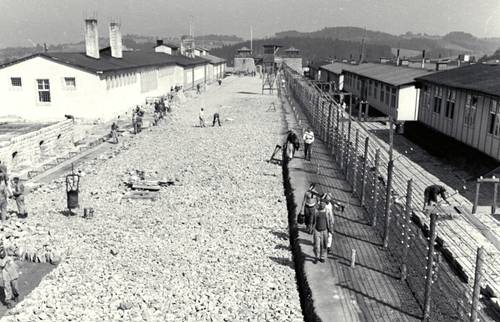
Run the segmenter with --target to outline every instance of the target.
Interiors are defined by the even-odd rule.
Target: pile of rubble
[[[96,213],[90,221],[81,216],[65,217],[60,212],[66,202],[64,182],[59,179],[27,196],[30,212],[29,225],[47,234],[47,247],[59,251],[62,261],[25,300],[9,311],[4,321],[30,321],[34,320],[63,321],[71,320],[88,321],[132,320],[137,321],[239,321],[243,320],[298,321],[302,319],[288,237],[286,202],[283,194],[280,167],[265,162],[280,139],[281,119],[278,113],[265,114],[265,110],[274,97],[256,97],[250,100],[244,95],[233,95],[242,84],[258,87],[259,83],[251,79],[243,79],[218,91],[217,95],[203,94],[206,109],[221,103],[232,106],[223,116],[235,120],[220,127],[196,128],[192,126],[198,114],[199,98],[189,100],[177,111],[178,117],[174,123],[157,127],[110,148],[105,154],[79,167],[83,176],[81,182],[81,208],[92,207]],[[132,191],[153,191],[158,195],[156,199],[128,198]],[[222,90],[228,95],[220,95]]]

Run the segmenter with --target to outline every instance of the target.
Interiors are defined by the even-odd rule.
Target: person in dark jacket
[[[287,154],[288,160],[291,160],[294,156],[295,150],[298,150],[300,147],[300,142],[298,138],[298,137],[294,131],[290,130],[287,135],[286,142]]]
[[[314,262],[315,264],[319,258],[319,262],[324,262],[324,255],[327,251],[328,235],[330,231],[333,232],[333,222],[332,220],[333,216],[329,216],[326,206],[325,200],[321,200],[318,207],[314,212],[311,224],[310,231],[313,235],[315,260]]]
[[[431,205],[433,203],[437,203],[437,200],[439,194],[443,200],[446,200],[446,190],[443,186],[439,185],[432,185],[427,187],[424,191],[424,209],[426,205],[427,206]]]

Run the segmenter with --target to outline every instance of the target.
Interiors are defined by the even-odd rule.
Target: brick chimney
[[[425,56],[426,52],[424,49],[422,52],[422,59],[421,68],[424,69],[425,69]]]
[[[95,19],[85,19],[85,43],[86,55],[93,58],[98,59],[100,58],[99,51],[99,45],[98,41],[99,39],[98,35],[97,20]]]
[[[163,40],[161,39],[157,39],[156,42],[156,46],[160,46],[163,45]]]
[[[122,41],[122,36],[119,23],[111,22],[109,28],[109,35],[111,51],[111,56],[115,58],[123,58]]]

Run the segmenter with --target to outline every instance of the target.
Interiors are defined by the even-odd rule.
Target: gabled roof
[[[474,64],[434,73],[430,75],[422,76],[417,78],[417,81],[427,81],[435,84],[447,86],[460,89],[476,91],[482,93],[496,96],[500,96],[500,65],[480,64]]]
[[[296,48],[294,48],[293,46],[285,50],[285,52],[296,52],[300,51]]]
[[[351,66],[350,64],[338,62],[320,66],[320,70],[321,69],[340,75],[345,67],[350,66]]]
[[[413,68],[384,64],[367,63],[357,65],[346,65],[343,70],[371,79],[380,81],[393,86],[399,86],[414,83],[416,78],[434,73],[428,70]]]
[[[250,49],[245,46],[241,47],[243,48],[238,49],[238,51],[252,51]]]
[[[49,52],[36,54],[29,56],[1,65],[0,69],[10,66],[35,57],[42,57],[57,62],[82,69],[92,73],[101,73],[114,72],[129,69],[135,69],[145,67],[177,65],[184,67],[206,64],[207,60],[199,57],[193,58],[177,55],[171,55],[163,53],[136,51],[123,51],[123,58],[115,58],[109,55],[101,54],[99,59],[89,57],[84,53]]]
[[[201,57],[209,61],[210,64],[220,64],[226,62],[226,60],[222,58],[209,54],[206,54]]]
[[[178,45],[171,43],[163,43],[159,45],[156,45],[152,48],[156,48],[161,46],[165,46],[175,50],[175,49],[179,49],[180,47]]]

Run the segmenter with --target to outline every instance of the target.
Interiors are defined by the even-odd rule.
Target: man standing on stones
[[[117,134],[118,128],[118,124],[117,126],[116,122],[113,122],[111,126],[111,137],[112,141],[114,144],[118,144],[118,132]]]
[[[205,109],[201,108],[199,114],[199,121],[200,127],[204,127],[206,126],[205,123],[204,114],[204,110]]]
[[[11,301],[17,302],[19,296],[18,285],[18,281],[19,275],[17,266],[12,258],[13,257],[8,256],[2,242],[0,245],[0,259],[1,281],[0,288],[3,293],[3,298],[7,307],[10,308],[13,306]],[[7,300],[5,290],[5,288],[9,285],[11,289],[12,298]]]
[[[14,185],[13,186],[13,190],[12,195],[16,202],[18,210],[18,217],[21,218],[26,218],[28,214],[26,211],[25,204],[24,194],[25,190],[24,185],[20,182],[19,177],[14,177],[13,180]]]
[[[317,202],[317,192],[315,189],[315,184],[313,183],[305,193],[304,198],[304,209],[303,209],[305,220],[305,224],[308,230],[310,230],[311,226],[311,222]]]
[[[214,115],[214,121],[212,122],[212,126],[213,128],[215,126],[215,122],[216,120],[219,125],[220,126],[221,126],[220,123],[220,114],[219,116],[220,108],[220,104],[219,107],[215,112]]]
[[[5,174],[1,173],[0,174],[0,218],[3,226],[6,221],[7,215],[8,198],[9,198],[11,194],[9,191],[8,186],[5,180]]]
[[[312,145],[314,141],[314,133],[310,128],[306,128],[308,129],[304,132],[303,138],[304,142],[304,159],[307,159],[305,160],[310,161],[312,150]]]
[[[314,213],[312,219],[310,231],[313,234],[315,259],[314,264],[318,260],[323,263],[324,261],[324,254],[327,249],[328,233],[333,225],[330,218],[327,213],[325,201],[321,200],[317,210]]]

